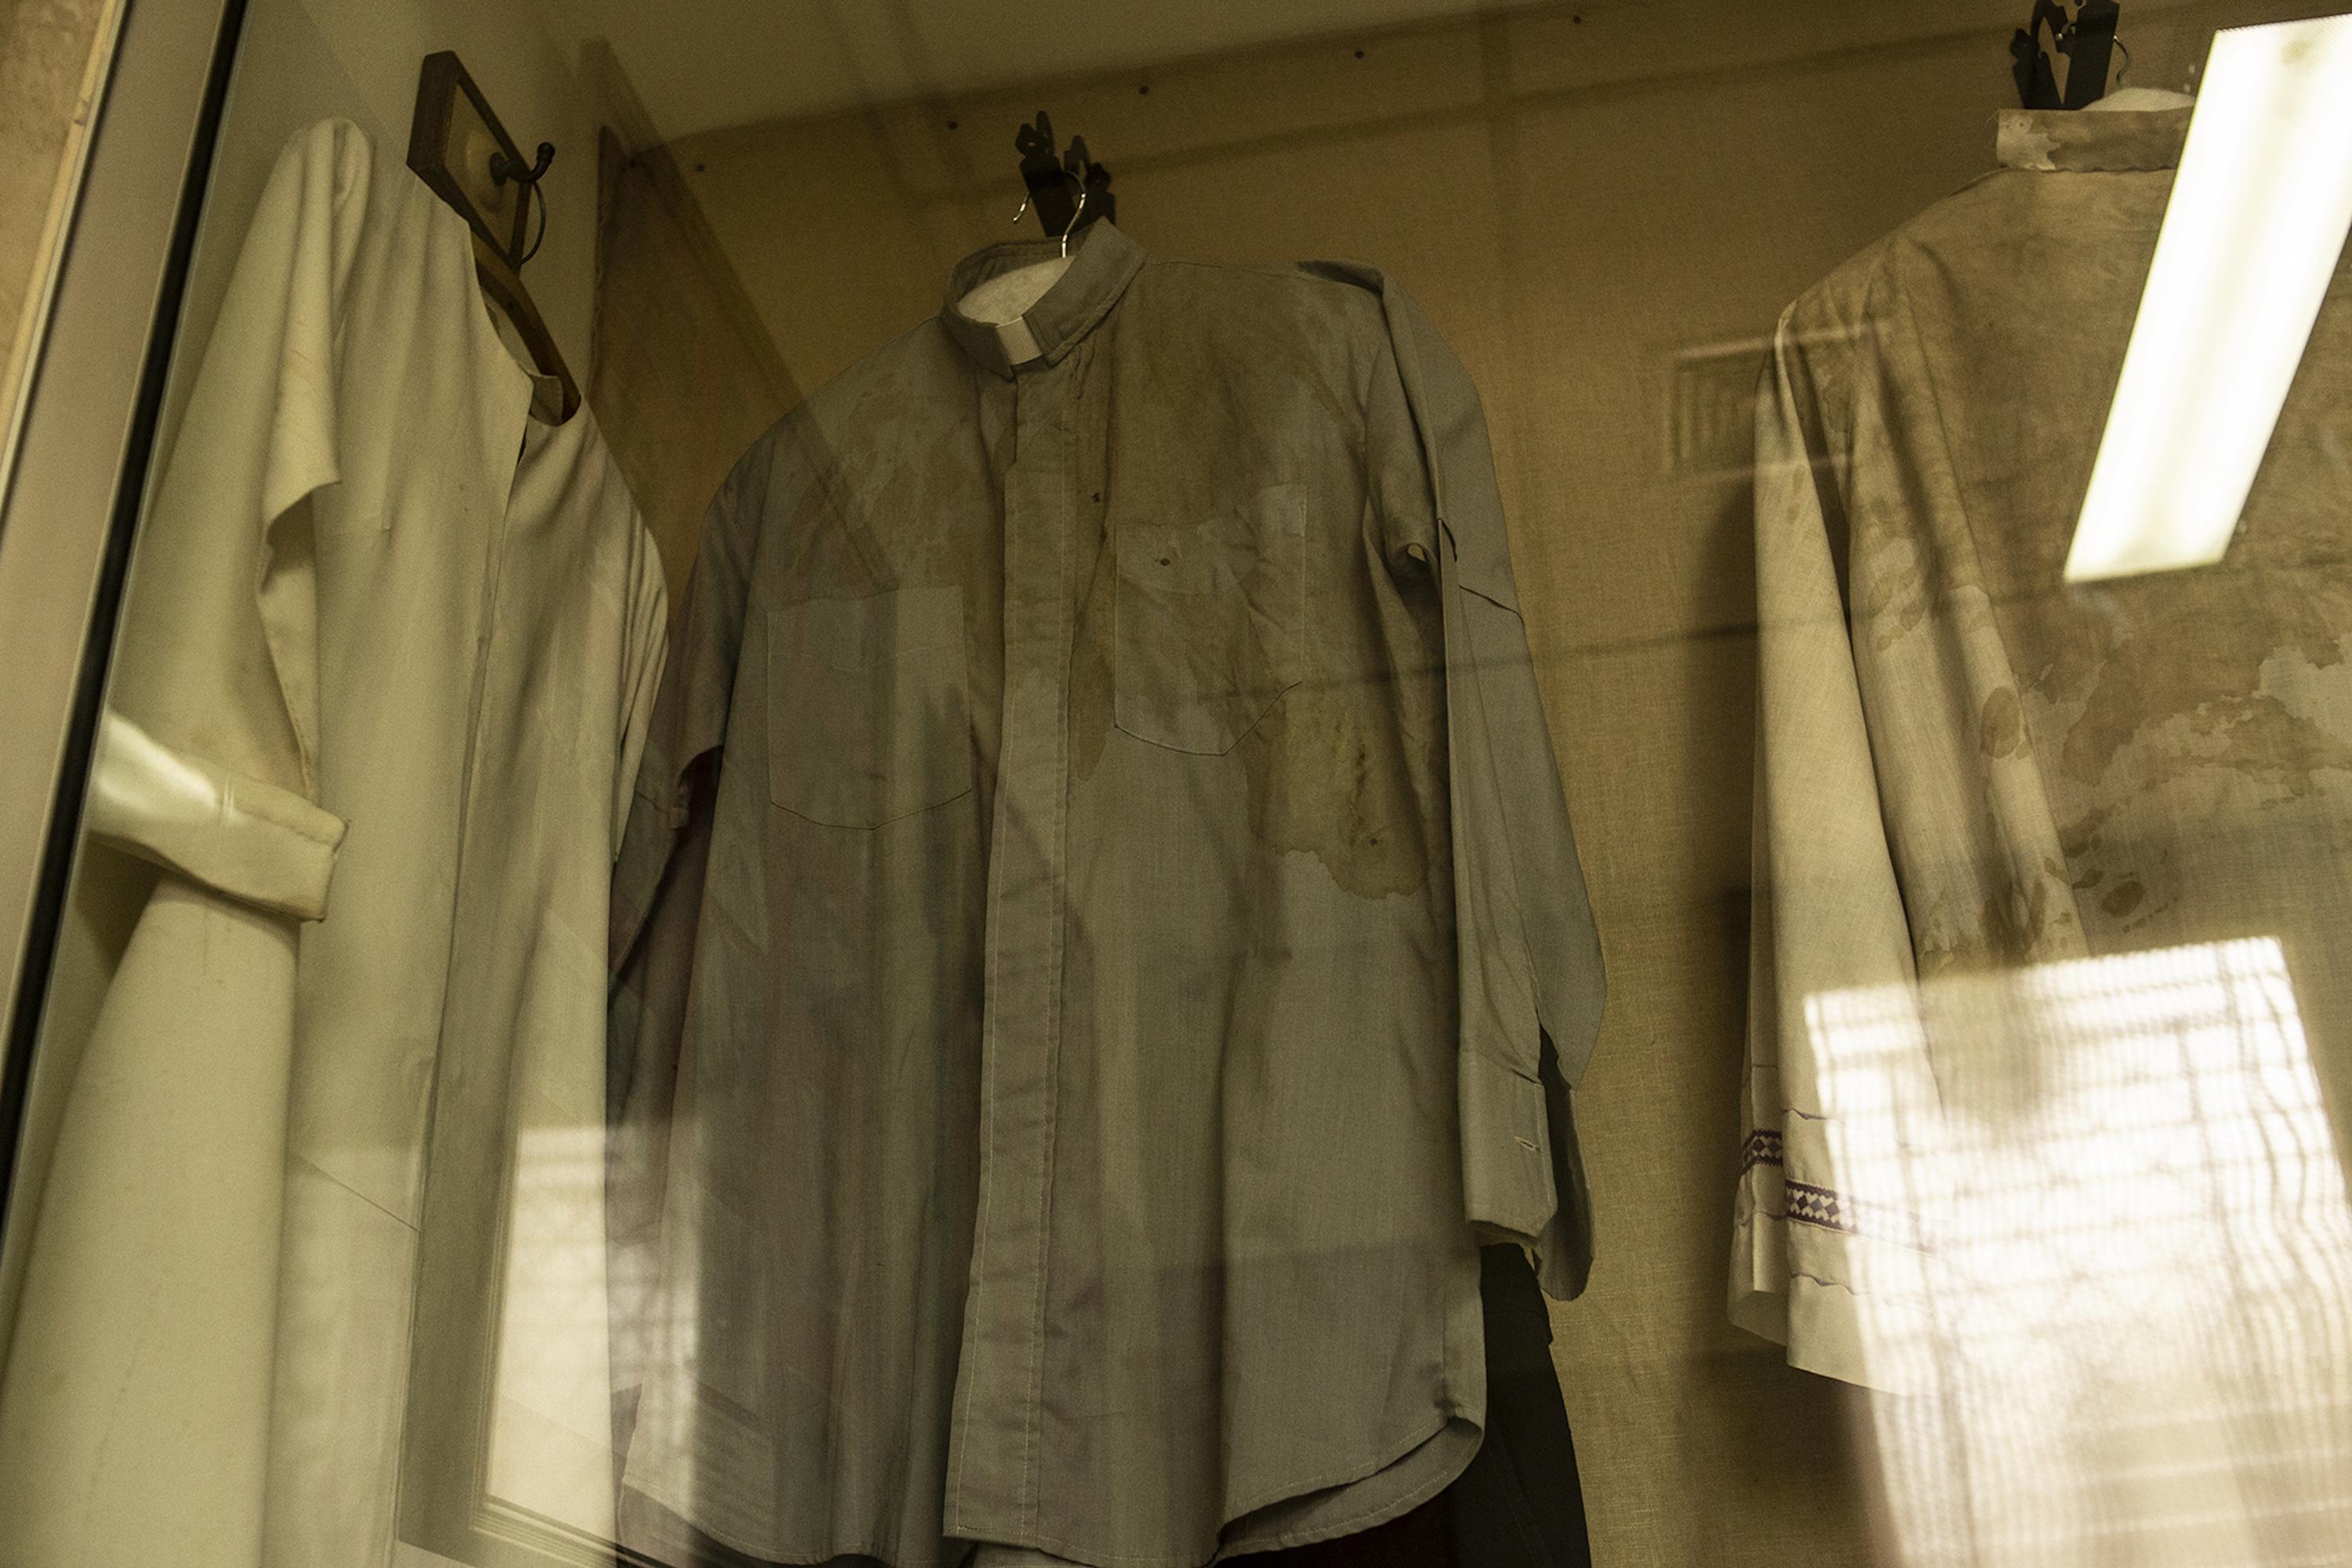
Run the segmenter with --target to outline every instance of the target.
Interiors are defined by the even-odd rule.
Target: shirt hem
[[[869,1557],[896,1568],[960,1568],[971,1557],[972,1544],[950,1538],[942,1544],[954,1543],[961,1549],[929,1556],[903,1555],[898,1548],[869,1539],[831,1542],[822,1546],[781,1549],[752,1544],[741,1533],[695,1519],[688,1505],[659,1486],[632,1479],[625,1489],[658,1506],[679,1528],[677,1533],[691,1531],[755,1563],[788,1565],[792,1568],[819,1568],[845,1557]],[[663,1551],[669,1551],[676,1542],[665,1542]]]
[[[1236,1510],[1220,1527],[1220,1538],[1204,1554],[1171,1552],[1116,1553],[1090,1550],[1079,1542],[1034,1531],[954,1537],[1004,1547],[1030,1549],[1069,1560],[1075,1568],[1194,1568],[1352,1535],[1392,1521],[1430,1500],[1456,1481],[1478,1451],[1484,1425],[1458,1413],[1441,1413],[1435,1424],[1416,1429],[1406,1440],[1370,1459],[1351,1462],[1324,1475],[1284,1482],[1276,1490]],[[1436,1466],[1429,1479],[1355,1514],[1314,1524],[1234,1541],[1222,1540],[1223,1531],[1254,1514],[1323,1491],[1360,1483],[1402,1462],[1457,1427],[1465,1428],[1469,1440],[1458,1445],[1461,1452]]]

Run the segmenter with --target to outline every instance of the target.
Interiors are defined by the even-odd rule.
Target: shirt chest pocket
[[[959,798],[972,790],[962,597],[953,587],[907,587],[864,599],[813,601],[772,610],[767,615],[770,798],[776,806],[824,826],[874,828]]]
[[[1296,484],[1279,484],[1188,521],[1118,523],[1114,530],[1117,567],[1114,645],[1115,720],[1120,731],[1154,744],[1186,752],[1221,754],[1232,749],[1302,677],[1306,654],[1304,495]]]

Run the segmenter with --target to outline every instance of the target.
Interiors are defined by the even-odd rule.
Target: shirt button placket
[[[1031,363],[1013,378],[1015,456],[1004,481],[1004,696],[987,899],[980,1189],[952,1431],[945,1526],[964,1539],[1018,1542],[1035,1527],[1045,1456],[1040,1452],[1045,1310],[1066,900],[1066,715],[1072,633],[1070,600],[1071,447],[1066,418],[1071,361]]]

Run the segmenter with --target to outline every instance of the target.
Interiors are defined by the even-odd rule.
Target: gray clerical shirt
[[[616,875],[611,1198],[626,1539],[657,1552],[698,1536],[763,1559],[951,1564],[987,1541],[1094,1564],[1179,1565],[1368,1528],[1437,1492],[1475,1451],[1484,1414],[1477,1242],[1522,1239],[1557,1297],[1582,1287],[1590,1220],[1569,1107],[1601,1007],[1600,954],[1529,658],[1476,392],[1415,305],[1370,268],[1162,262],[1101,222],[1012,333],[962,316],[954,300],[1050,248],[996,246],[959,267],[944,310],[815,394],[742,458],[710,510]]]

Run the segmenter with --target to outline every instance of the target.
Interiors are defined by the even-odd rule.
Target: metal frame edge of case
[[[80,811],[131,541],[146,493],[184,290],[247,0],[182,0],[182,4],[127,6],[104,85],[95,99],[87,158],[63,238],[38,362],[28,367],[24,409],[0,515],[0,626],[6,627],[11,679],[0,684],[0,1348],[13,1321],[28,1216],[10,1213],[26,1108],[38,1066],[33,1058],[75,858]]]

